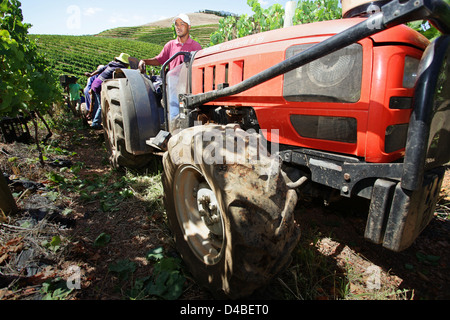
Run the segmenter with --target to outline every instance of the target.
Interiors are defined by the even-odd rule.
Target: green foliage
[[[407,24],[409,27],[419,32],[429,39],[430,40],[432,40],[436,38],[440,35],[440,32],[435,28],[428,23],[428,21],[414,21]]]
[[[180,268],[181,260],[173,258],[164,258],[159,262],[155,265],[153,281],[150,281],[147,285],[148,294],[160,297],[166,300],[175,300],[179,298],[183,292],[183,287],[186,280],[184,276],[180,272],[178,269]]]
[[[104,247],[111,241],[111,237],[109,234],[105,233],[101,233],[95,240],[94,242],[94,246],[97,247]]]
[[[152,275],[134,280],[130,289],[127,293],[128,298],[136,300],[143,299],[154,297],[167,300],[176,300],[182,295],[184,286],[186,279],[181,271],[181,259],[170,257],[165,257],[163,248],[159,247],[149,251],[147,255],[147,259],[155,263]],[[108,270],[118,276],[119,280],[124,282],[128,281],[136,270],[137,264],[127,259],[123,259],[109,265]]]
[[[420,20],[416,21],[410,22],[407,25],[411,28],[419,32],[429,39],[431,41],[441,35],[441,33],[433,26],[427,21],[425,20]],[[449,5],[450,5],[450,0],[443,0]]]
[[[342,18],[342,10],[339,6],[339,0],[312,0],[310,1],[299,1],[297,7],[293,21],[294,25],[299,24],[312,23],[312,22],[333,20]]]
[[[68,296],[73,290],[74,289],[69,289],[67,286],[66,281],[60,278],[55,278],[57,279],[46,280],[48,281],[44,282],[40,291],[45,295],[42,299],[43,300],[65,300]]]
[[[49,249],[54,252],[58,251],[59,250],[61,246],[60,245],[62,241],[60,237],[57,235],[53,237],[52,237],[51,241],[45,240],[41,243],[42,246]]]
[[[140,288],[139,293],[142,294],[160,297],[166,300],[175,300],[179,298],[183,292],[183,289],[186,279],[181,272],[181,259],[170,257],[164,257],[163,250],[161,246],[150,251],[147,255],[148,260],[156,262],[152,276],[141,279],[135,283],[132,293],[136,294],[137,293],[136,289]]]
[[[258,0],[247,0],[247,4],[252,8],[253,16],[243,15],[237,18],[233,16],[224,17],[220,21],[219,30],[210,35],[210,45],[218,44],[223,42],[257,33],[281,28],[284,24],[285,11],[281,4],[275,4],[264,10]],[[338,19],[342,17],[341,9],[339,6],[339,0],[312,0],[310,1],[298,1],[297,6],[293,20],[294,25],[319,21]]]
[[[108,270],[117,274],[119,278],[119,279],[124,281],[128,280],[131,275],[135,272],[136,268],[136,264],[128,259],[118,260],[117,262],[110,265],[109,266]]]
[[[23,18],[20,1],[15,0],[1,0],[0,7],[0,62],[1,66],[0,99],[0,116],[4,115],[15,116],[20,112],[29,111],[44,111],[48,110],[50,106],[60,98],[58,83],[56,78],[50,69],[44,57],[38,52],[36,44],[28,36],[28,30],[31,26],[23,22]]]
[[[277,29],[283,27],[284,23],[285,9],[279,4],[275,4],[266,9],[262,8],[259,0],[247,0],[247,4],[252,8],[253,16],[243,15],[239,17],[230,16],[222,18],[219,25],[219,30],[211,34],[210,39],[210,45],[215,45],[227,41],[257,33]],[[321,21],[333,20],[342,18],[342,11],[339,5],[339,0],[307,0],[303,1],[298,1],[296,10],[293,19],[293,25],[311,23]],[[426,21],[421,20],[408,23],[408,26],[421,33],[431,40],[439,36],[440,32],[432,26]],[[450,4],[450,0],[444,0],[446,3]]]
[[[277,29],[282,27],[284,23],[284,19],[285,11],[281,4],[275,4],[267,9],[263,10],[258,0],[247,0],[247,4],[251,7],[254,13],[253,18],[254,22],[254,26],[257,32],[262,32]]]
[[[148,26],[127,27],[123,27],[107,30],[97,35],[96,37],[116,38],[143,42],[160,46],[162,48],[169,41],[176,38],[173,26],[164,28],[162,27]],[[202,46],[206,46],[209,44],[210,34],[217,30],[218,26],[214,24],[209,25],[193,26],[191,28],[190,34],[192,38],[199,42]]]
[[[87,83],[87,78],[83,73],[95,71],[99,65],[106,65],[122,52],[128,53],[133,57],[140,59],[144,59],[154,56],[159,53],[162,47],[158,45],[135,40],[111,38],[91,36],[73,36],[51,35],[33,35],[38,47],[38,51],[47,58],[49,67],[58,75],[66,74],[75,76],[79,78],[78,83],[82,86]]]

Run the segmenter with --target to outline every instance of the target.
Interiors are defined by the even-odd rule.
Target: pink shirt
[[[189,37],[187,41],[183,44],[179,42],[178,38],[168,42],[164,47],[160,54],[156,58],[161,65],[165,63],[171,57],[176,53],[181,52],[188,52],[201,50],[202,48],[200,44]],[[180,55],[172,61],[169,65],[169,69],[171,70],[180,64],[184,62],[184,56]]]

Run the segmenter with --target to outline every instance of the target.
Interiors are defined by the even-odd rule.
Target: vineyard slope
[[[30,35],[30,37],[36,40],[40,52],[45,55],[50,66],[57,75],[70,75],[77,76],[81,85],[85,84],[87,80],[83,73],[95,71],[98,65],[104,65],[110,62],[122,52],[128,53],[130,56],[142,59],[152,57],[158,54],[162,48],[160,45],[146,42],[127,39],[111,38],[88,36],[42,35]]]

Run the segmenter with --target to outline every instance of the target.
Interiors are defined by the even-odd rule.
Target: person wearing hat
[[[168,42],[157,56],[151,59],[145,59],[140,61],[139,66],[140,73],[146,74],[146,65],[158,66],[162,65],[167,61],[175,54],[179,52],[188,52],[197,51],[202,49],[201,45],[190,37],[190,33],[191,23],[189,17],[185,14],[180,14],[173,19],[177,38]],[[175,90],[170,90],[169,94],[170,114],[171,120],[177,116],[179,112],[178,100],[177,95]],[[180,55],[169,63],[169,70],[173,70],[176,67],[184,62],[184,56]],[[175,88],[176,86],[175,78],[170,78],[168,80],[170,88]]]
[[[146,73],[146,65],[159,66],[164,64],[171,57],[176,53],[183,51],[188,52],[197,51],[202,49],[201,45],[197,42],[193,40],[190,36],[191,23],[189,17],[185,14],[180,14],[173,19],[177,36],[177,38],[168,42],[164,47],[160,53],[160,54],[153,58],[141,60],[139,64],[139,69],[142,73]],[[170,63],[169,68],[171,70],[183,62],[183,56],[180,56]]]
[[[390,0],[341,0],[342,10],[342,14],[343,18],[362,17],[366,17],[376,12],[381,10],[379,9]]]
[[[93,93],[94,100],[92,104],[92,113],[94,116],[91,127],[95,130],[102,129],[101,121],[101,89],[103,81],[107,80],[112,78],[115,70],[119,68],[123,68],[124,69],[129,67],[129,62],[130,54],[122,53],[112,61],[105,66],[102,67],[91,73],[84,73],[88,77],[92,77],[98,74],[98,76],[93,82],[91,86],[91,90]]]

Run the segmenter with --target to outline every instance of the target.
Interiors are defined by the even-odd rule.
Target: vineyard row
[[[91,72],[96,69],[99,64],[107,64],[122,52],[125,52],[136,58],[141,59],[154,56],[159,53],[162,47],[154,44],[131,40],[107,38],[91,36],[69,36],[47,35],[33,36],[37,41],[39,51],[46,56],[50,66],[57,75],[65,74],[77,76],[80,79],[79,82],[82,86],[86,83],[87,79],[84,75],[85,72]]]

